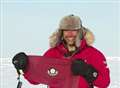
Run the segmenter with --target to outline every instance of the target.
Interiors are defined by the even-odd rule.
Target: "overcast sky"
[[[56,1],[52,0],[52,1],[48,0],[50,1],[43,0],[45,1],[30,0],[32,1],[26,0],[27,1],[21,0],[1,0],[1,8],[0,17],[1,23],[0,21],[1,27],[1,37],[0,42],[1,48],[0,46],[1,52],[1,56],[5,58],[12,57],[17,53],[22,51],[27,53],[28,54],[42,55],[49,47],[49,43],[48,39],[52,32],[54,32],[58,27],[59,22],[61,18],[65,16],[70,14],[74,14],[80,16],[81,19],[84,26],[88,28],[94,33],[95,37],[95,41],[93,46],[94,46],[102,52],[103,52],[105,56],[118,56],[120,57],[120,11],[120,2],[111,0],[103,1],[103,0],[98,2],[97,0],[89,1],[85,0],[81,2],[76,1],[72,0],[70,2],[66,0]]]

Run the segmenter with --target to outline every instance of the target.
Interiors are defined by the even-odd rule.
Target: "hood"
[[[82,30],[82,37],[86,40],[87,45],[89,46],[93,44],[95,37],[94,39],[94,34],[87,28],[83,27]],[[51,48],[53,48],[57,46],[61,41],[61,35],[59,31],[54,31],[56,32],[53,32],[51,36],[49,38],[49,44]],[[82,43],[79,43],[79,47],[80,45]],[[79,32],[80,36],[79,34],[80,37],[81,35]],[[77,41],[79,41],[78,39]]]

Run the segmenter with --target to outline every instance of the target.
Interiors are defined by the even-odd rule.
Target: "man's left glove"
[[[92,83],[98,76],[98,72],[93,66],[86,63],[82,60],[78,59],[74,60],[72,63],[71,68],[73,75],[77,75],[76,76],[80,75],[84,77],[88,83]]]
[[[22,52],[17,54],[13,57],[12,62],[16,69],[18,73],[19,74],[20,74],[19,70],[20,70],[24,71],[26,68],[28,64],[28,56],[24,53]]]

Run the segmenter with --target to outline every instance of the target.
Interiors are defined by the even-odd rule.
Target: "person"
[[[66,16],[61,19],[58,30],[53,33],[50,37],[50,48],[45,52],[43,56],[49,57],[52,58],[61,58],[72,59],[71,70],[72,74],[75,76],[79,76],[79,83],[78,88],[94,88],[95,86],[99,88],[106,88],[109,86],[110,82],[110,73],[109,69],[107,65],[105,56],[98,50],[94,47],[93,48],[92,44],[94,41],[94,36],[92,32],[87,28],[82,25],[82,22],[79,16],[76,16],[72,14]],[[13,59],[13,64],[15,65],[16,69],[20,69],[19,68],[24,70],[25,66],[25,64],[23,63],[19,64],[15,62],[19,55],[16,55]],[[54,85],[49,85],[49,88],[55,88]],[[22,56],[26,57],[27,56],[23,53],[22,52]],[[18,59],[20,60],[16,62],[21,62],[21,59]],[[26,58],[25,61],[27,62]]]
[[[58,30],[51,35],[50,38],[50,46],[51,48],[47,51],[45,52],[44,56],[50,57],[54,57],[58,58],[63,57],[68,58],[72,58],[76,59],[72,65],[73,66],[72,69],[74,75],[78,75],[80,76],[79,83],[80,81],[79,86],[78,88],[89,88],[91,85],[91,87],[96,86],[99,88],[107,88],[110,82],[110,76],[109,69],[107,65],[106,60],[103,54],[98,50],[92,46],[92,44],[94,41],[94,36],[92,32],[87,28],[86,28],[82,25],[82,21],[81,21],[80,17],[73,15],[69,15],[64,17],[63,17],[60,22]],[[84,68],[85,66],[88,70],[84,71]],[[87,64],[88,66],[85,65],[83,64]],[[81,68],[82,66],[83,68]],[[52,88],[51,86],[50,88]],[[89,72],[90,71],[92,72]]]

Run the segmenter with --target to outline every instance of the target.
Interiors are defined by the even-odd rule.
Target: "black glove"
[[[25,53],[21,52],[17,54],[13,57],[12,62],[13,64],[17,70],[18,74],[20,74],[19,69],[20,71],[20,69],[24,71],[26,69],[28,62],[28,57]]]
[[[71,67],[71,68],[73,75],[77,75],[76,76],[80,75],[84,77],[87,81],[89,83],[91,83],[97,78],[98,74],[97,70],[91,65],[90,65],[86,63],[82,60],[78,59],[80,60],[77,59],[73,61]]]

